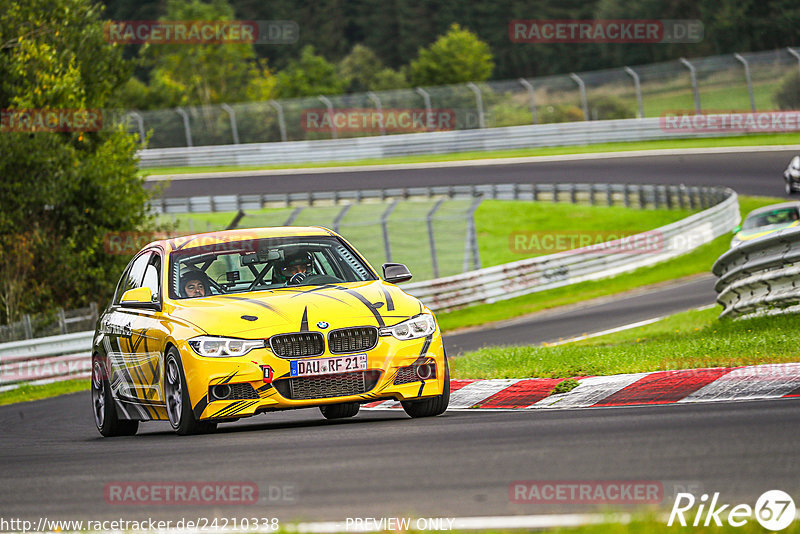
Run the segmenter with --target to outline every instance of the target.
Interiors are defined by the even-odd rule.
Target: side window
[[[150,288],[153,302],[160,300],[161,286],[160,280],[161,266],[161,258],[157,253],[153,253],[151,258],[145,269],[142,286]]]
[[[120,289],[115,298],[115,304],[118,304],[123,294],[128,290],[137,288],[142,286],[142,281],[145,270],[152,254],[153,253],[147,252],[136,258],[130,266],[124,279],[120,284]]]

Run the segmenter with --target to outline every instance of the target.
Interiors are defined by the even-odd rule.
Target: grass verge
[[[800,324],[800,315],[761,317],[737,321],[717,319],[720,309],[714,308],[680,313],[650,325],[588,340],[556,346],[490,347],[462,355],[452,361],[452,377],[457,378],[513,378],[534,377],[563,378],[592,375],[607,375],[665,370],[739,366],[798,361],[794,340]]]
[[[32,401],[69,393],[89,390],[90,383],[88,378],[86,379],[65,380],[48,384],[36,385],[24,385],[14,389],[0,392],[0,405],[4,405],[28,401]]]
[[[441,328],[444,332],[451,332],[455,330],[513,318],[540,311],[605,296],[613,295],[638,288],[702,273],[708,273],[718,257],[729,249],[731,235],[724,235],[711,242],[701,246],[691,252],[665,262],[606,279],[584,282],[551,290],[534,293],[490,304],[472,306],[458,310],[436,314]],[[782,201],[782,199],[763,197],[739,197],[740,209],[743,215],[758,207]]]
[[[271,165],[183,167],[140,169],[140,175],[159,175],[282,169],[340,167],[371,165],[383,165],[489,159],[611,152],[620,152],[661,149],[786,145],[800,143],[800,134],[752,134],[740,136],[694,139],[658,140],[649,141],[606,143],[591,145],[514,149],[484,152],[480,151],[368,159],[349,161],[314,162],[275,164]]]

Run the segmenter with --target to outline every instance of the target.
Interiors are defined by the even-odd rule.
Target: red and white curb
[[[518,410],[579,408],[747,400],[800,397],[800,363],[787,363],[725,368],[715,368],[663,371],[605,376],[575,377],[579,385],[567,393],[551,395],[552,390],[565,379],[536,379],[451,380],[451,393],[449,409],[485,409]],[[374,410],[399,409],[401,403],[392,400],[374,402],[363,405],[362,409]]]

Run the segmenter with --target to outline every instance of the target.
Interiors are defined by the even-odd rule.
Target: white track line
[[[428,169],[458,167],[523,164],[534,163],[639,157],[669,155],[717,154],[724,153],[790,151],[800,151],[800,145],[775,145],[770,146],[716,147],[679,149],[656,149],[650,150],[571,154],[547,156],[535,156],[511,158],[489,158],[473,160],[464,160],[395,164],[385,164],[350,166],[273,169],[198,173],[147,175],[146,181],[201,179],[208,179],[229,177],[274,176],[300,174],[318,174],[356,172],[370,172],[384,170]]]

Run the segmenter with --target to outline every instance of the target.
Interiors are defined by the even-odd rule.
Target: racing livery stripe
[[[194,406],[193,411],[195,418],[199,420],[202,414],[206,408],[208,404],[208,397],[206,393],[201,399],[198,403]]]
[[[337,286],[333,286],[342,291],[343,291],[353,296],[357,299],[369,309],[376,319],[380,328],[385,326],[384,320],[377,310],[377,308],[367,299],[362,295],[356,291],[348,288],[344,288]]]
[[[381,289],[385,297],[387,307],[387,311],[393,311],[395,308],[393,300],[389,291],[385,286],[381,285]]]
[[[301,320],[301,324],[299,332],[307,332],[309,331],[308,320],[308,310],[307,305],[304,309],[303,315]]]

